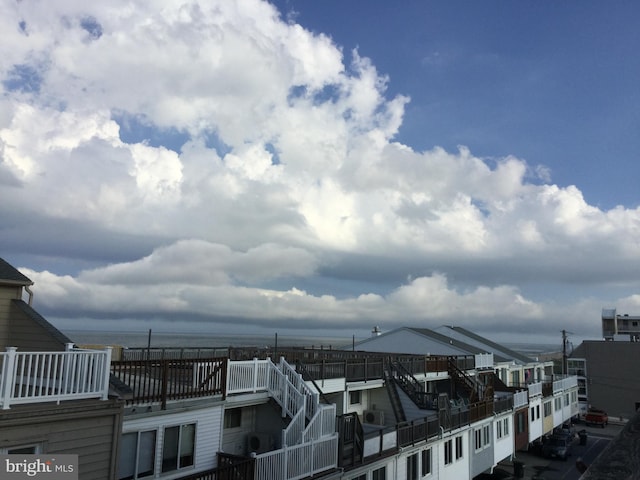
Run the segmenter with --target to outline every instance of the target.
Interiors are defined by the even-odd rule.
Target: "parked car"
[[[560,427],[556,427],[554,430],[553,434],[559,436],[565,436],[571,440],[576,439],[577,435],[575,428],[572,424],[564,424]]]
[[[602,410],[596,409],[592,409],[587,412],[585,419],[585,425],[600,425],[603,429],[608,423],[608,416],[606,412]]]
[[[572,439],[565,435],[552,435],[542,448],[542,455],[546,458],[560,458],[565,461],[571,455],[572,443]]]

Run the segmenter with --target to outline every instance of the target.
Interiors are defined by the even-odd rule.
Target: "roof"
[[[510,361],[514,360],[523,364],[535,363],[535,360],[531,358],[481,336],[462,327],[450,326],[444,326],[440,327],[454,332],[472,343],[478,345],[478,344],[487,349],[494,354],[494,358],[498,361]],[[499,360],[501,358],[504,360]]]
[[[376,345],[379,347],[386,348],[385,352],[398,352],[407,353],[406,349],[411,349],[407,338],[405,337],[401,346],[393,343],[397,342],[396,337],[403,332],[407,332],[414,336],[419,342],[422,337],[426,346],[426,342],[441,346],[444,350],[438,353],[434,352],[433,346],[429,347],[425,346],[426,351],[437,354],[450,355],[467,355],[485,353],[491,353],[485,348],[481,348],[441,334],[433,330],[427,328],[401,327],[361,341],[355,344],[360,348],[366,351],[368,346]],[[413,346],[414,350],[416,346],[414,342]]]
[[[22,286],[26,286],[33,285],[33,281],[32,281],[7,262],[4,259],[0,258],[0,284]]]
[[[436,340],[442,343],[452,345],[458,348],[462,349],[466,351],[470,354],[474,354],[489,353],[486,349],[477,347],[448,336],[442,334],[430,329],[424,328],[417,328],[409,327],[408,329],[417,333]]]

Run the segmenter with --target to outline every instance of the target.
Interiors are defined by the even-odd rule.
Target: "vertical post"
[[[166,411],[167,397],[168,382],[169,364],[169,360],[161,360],[162,369],[161,388],[161,409]]]
[[[110,371],[110,366],[112,354],[112,347],[108,345],[105,349],[105,354],[103,358],[104,363],[103,368],[103,382],[102,395],[101,400],[108,400],[109,385]]]
[[[288,450],[285,445],[283,454],[284,460],[283,458],[282,467],[283,465],[282,479],[287,479],[288,465]]]
[[[1,393],[2,397],[2,409],[9,409],[11,394],[13,391],[13,386],[15,379],[15,371],[16,347],[6,347],[6,355],[3,363],[2,382],[3,388]]]
[[[252,389],[253,393],[256,393],[257,389],[258,373],[258,359],[254,356],[253,363],[253,370]]]
[[[148,332],[147,352],[147,356],[146,360],[149,360],[150,358],[150,351],[151,339],[152,329],[149,329]]]
[[[563,347],[562,353],[563,351],[562,358],[562,374],[564,378],[564,376],[566,372],[567,362],[567,355],[566,351],[567,337],[567,332],[563,328],[562,333],[562,349]]]

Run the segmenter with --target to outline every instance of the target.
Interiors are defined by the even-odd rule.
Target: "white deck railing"
[[[542,382],[536,382],[538,383],[533,383],[528,385],[529,397],[541,396],[542,394],[542,389],[543,385]]]
[[[338,451],[338,435],[335,431],[336,405],[319,405],[319,396],[304,381],[299,373],[282,358],[277,365],[270,360],[232,361],[228,363],[227,394],[267,392],[282,408],[282,415],[291,417],[291,421],[282,432],[282,448],[256,456],[255,475],[256,480],[268,480],[276,478],[286,480],[294,480],[307,477],[326,470],[337,467]]]
[[[494,357],[493,353],[481,353],[475,355],[475,369],[492,369],[494,366]]]
[[[73,349],[71,344],[65,352],[18,352],[15,347],[7,347],[6,352],[0,353],[0,407],[7,409],[14,404],[20,404],[93,398],[107,399],[108,394],[111,354],[111,347],[104,350],[87,350]]]
[[[319,439],[325,436],[333,434],[335,432],[336,412],[336,404],[330,404],[328,405],[320,405],[315,414],[309,422],[303,433],[303,441],[307,442]]]
[[[271,361],[254,359],[249,361],[230,361],[228,364],[227,387],[227,394],[248,393],[254,393],[267,390],[267,382]]]
[[[568,390],[574,387],[577,387],[577,376],[566,376],[553,381],[553,394],[559,393],[565,390]]]
[[[308,442],[257,455],[255,459],[255,479],[271,479],[296,480],[309,477],[337,466],[338,454],[338,434],[334,433],[333,435],[322,440]]]
[[[524,390],[514,393],[514,406],[513,404],[514,409],[517,409],[524,406],[528,404],[528,392],[527,390]]]

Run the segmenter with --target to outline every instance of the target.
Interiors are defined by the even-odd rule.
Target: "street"
[[[583,429],[587,431],[587,440],[586,445],[581,445],[578,439],[574,440],[572,446],[572,455],[566,460],[544,458],[529,452],[518,452],[515,461],[524,463],[524,478],[534,480],[578,480],[582,474],[575,465],[580,458],[587,467],[604,450],[609,443],[622,429],[622,425],[608,425],[604,428],[598,427],[587,427],[580,423],[576,428],[577,432]],[[506,461],[500,464],[497,468],[513,475],[513,462]]]

